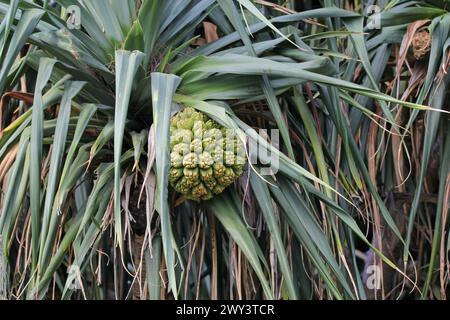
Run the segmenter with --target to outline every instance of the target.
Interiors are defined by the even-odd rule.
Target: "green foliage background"
[[[449,73],[450,18],[448,1],[362,1],[160,0],[0,0],[0,229],[1,239],[0,274],[0,297],[15,299],[446,299],[448,294],[450,241],[448,215],[450,192]],[[236,129],[247,143],[258,143],[264,152],[252,155],[259,158],[259,165],[247,166],[241,178],[220,195],[199,203],[186,200],[168,186],[170,117],[184,106],[197,109],[227,128]],[[81,28],[67,28],[68,10],[74,4],[80,9]],[[278,173],[263,177],[260,170],[273,159],[279,159]],[[279,129],[281,143],[277,147],[259,129]],[[377,5],[381,13],[368,17],[369,5]],[[379,286],[374,289],[374,270],[378,270]],[[418,33],[426,40],[417,48]]]

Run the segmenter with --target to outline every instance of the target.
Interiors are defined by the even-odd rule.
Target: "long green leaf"
[[[173,239],[170,221],[168,198],[168,173],[170,165],[169,144],[169,132],[172,101],[174,93],[181,81],[180,78],[174,75],[155,72],[151,74],[151,83],[153,114],[153,121],[155,129],[156,152],[156,169],[157,185],[155,201],[154,205],[161,218],[162,241],[167,270],[169,281],[169,287],[176,299],[178,294],[174,268],[175,266],[175,261],[173,245]]]

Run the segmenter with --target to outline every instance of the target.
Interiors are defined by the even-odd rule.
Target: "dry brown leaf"
[[[206,43],[209,43],[218,40],[219,38],[217,31],[217,26],[214,24],[210,22],[203,22],[203,26],[204,30]]]
[[[7,92],[1,97],[0,102],[0,119],[2,119],[3,115],[3,110],[6,105],[11,98],[17,99],[25,102],[26,104],[31,105],[33,104],[34,96],[33,94],[24,92],[17,91],[13,91],[11,92]],[[3,131],[2,125],[0,120],[0,138],[2,137]]]
[[[396,72],[397,76],[401,74],[401,69],[405,61],[407,56],[408,50],[412,43],[415,35],[417,31],[418,30],[422,27],[430,22],[430,21],[431,20],[428,19],[424,20],[418,20],[412,23],[408,26],[407,31],[404,36],[401,45],[399,54],[399,58],[397,61]]]

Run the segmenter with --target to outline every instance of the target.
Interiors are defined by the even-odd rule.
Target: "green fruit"
[[[170,137],[170,148],[171,166],[169,172],[169,181],[172,187],[187,198],[193,200],[207,200],[220,193],[241,175],[246,162],[244,145],[232,130],[226,129],[202,113],[192,108],[186,108],[171,118]]]

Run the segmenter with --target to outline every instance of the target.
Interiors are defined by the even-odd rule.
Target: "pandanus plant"
[[[363,15],[331,6],[331,1],[324,1],[324,8],[300,12],[279,5],[243,0],[101,0],[69,0],[43,1],[1,0],[0,87],[1,94],[0,159],[1,202],[0,229],[3,241],[2,251],[9,265],[8,294],[9,298],[84,298],[89,299],[160,298],[322,298],[351,299],[367,297],[356,252],[363,245],[411,287],[411,274],[385,254],[383,248],[367,238],[360,221],[382,219],[395,238],[403,242],[403,234],[378,190],[369,157],[360,151],[368,141],[357,137],[365,124],[397,138],[406,135],[390,107],[430,112],[423,100],[411,101],[383,93],[378,83],[383,72],[372,66],[387,58],[385,29],[366,40]],[[278,129],[281,139],[278,145],[261,129]],[[235,132],[233,138],[214,139],[214,130]],[[383,17],[394,23],[401,13],[390,10]],[[267,175],[261,171],[276,160],[277,167]],[[224,164],[216,164],[216,155],[225,158]],[[231,151],[213,149],[231,144]],[[444,15],[443,10],[434,9],[433,16]],[[437,21],[438,28],[448,28],[447,24]],[[199,124],[202,138],[195,140]]]

